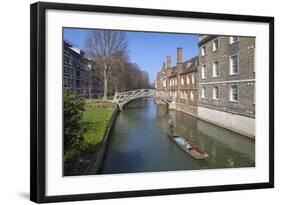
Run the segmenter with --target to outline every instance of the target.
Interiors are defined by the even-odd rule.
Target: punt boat
[[[169,134],[168,133],[168,137],[173,141],[182,149],[187,153],[194,157],[194,158],[199,159],[204,159],[209,157],[209,156],[205,151],[190,143],[187,139],[176,134],[173,135]]]

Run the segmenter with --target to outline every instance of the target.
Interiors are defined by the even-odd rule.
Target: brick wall
[[[199,86],[199,106],[201,106],[224,111],[252,117],[255,117],[255,102],[254,98],[255,86],[255,78],[254,57],[255,41],[255,37],[240,37],[238,42],[231,44],[228,36],[218,36],[199,46],[199,70],[198,74]],[[234,75],[230,75],[230,56],[238,54],[238,73]],[[230,86],[234,84],[238,86],[238,102],[230,102]],[[219,90],[219,100],[212,100],[212,90],[214,86],[218,86]],[[213,62],[218,62],[218,77],[213,77],[212,66],[213,68]],[[213,52],[213,41],[218,38],[219,42],[219,49]],[[206,78],[202,80],[202,66],[207,65],[205,74]],[[205,56],[201,56],[201,49],[205,46],[207,52]],[[206,91],[206,98],[202,98],[202,87],[205,87]]]

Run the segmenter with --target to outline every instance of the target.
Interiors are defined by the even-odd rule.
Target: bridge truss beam
[[[137,89],[139,90],[134,90],[125,92],[115,93],[114,97],[113,102],[117,103],[121,111],[123,107],[123,106],[132,100],[140,98],[153,97],[167,104],[171,103],[173,101],[173,97],[164,91],[159,91],[152,89]]]

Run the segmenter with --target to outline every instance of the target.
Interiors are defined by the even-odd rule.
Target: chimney
[[[167,68],[171,68],[172,63],[172,59],[171,56],[167,56]]]
[[[182,62],[182,48],[177,48],[177,64],[183,63]]]
[[[183,67],[182,62],[183,64],[182,59],[182,48],[177,48],[177,68],[182,69],[182,65]]]

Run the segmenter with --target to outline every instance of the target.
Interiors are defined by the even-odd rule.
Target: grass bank
[[[108,125],[114,112],[115,108],[115,104],[110,101],[106,101],[95,99],[85,100],[85,107],[84,105],[85,110],[83,113],[82,121],[86,123],[87,131],[83,135],[84,140],[83,141],[82,147],[78,156],[69,160],[65,165],[64,174],[65,176],[84,175],[87,168],[90,164],[91,160],[99,149],[103,142],[104,137],[107,130]]]
[[[102,142],[108,125],[115,108],[115,105],[109,101],[105,101],[92,99],[90,100],[86,100],[85,109],[85,111],[83,115],[83,121],[87,123],[88,124],[87,131],[84,135],[85,142],[85,146],[84,151],[87,152],[95,152],[98,148],[99,146]]]

